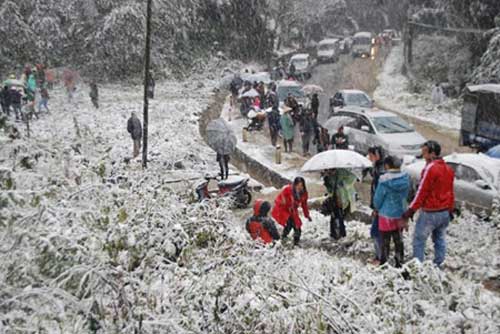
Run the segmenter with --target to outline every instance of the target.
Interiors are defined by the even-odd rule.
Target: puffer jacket
[[[260,240],[265,244],[269,244],[275,240],[279,240],[280,238],[279,234],[275,225],[271,218],[267,217],[267,215],[271,208],[270,204],[261,200],[257,200],[254,205],[254,215],[247,220],[246,225],[247,232],[248,232],[253,240]]]
[[[373,200],[375,209],[378,211],[379,215],[388,218],[401,218],[407,208],[407,200],[410,189],[410,179],[408,173],[391,170],[380,177],[378,186],[377,186]]]

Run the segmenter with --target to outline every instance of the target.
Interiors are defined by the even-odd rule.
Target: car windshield
[[[491,172],[486,168],[482,166],[480,167],[483,173],[486,177],[487,180],[490,184],[494,184],[494,178]]]
[[[351,94],[347,93],[349,94],[345,94],[345,101],[344,101],[346,105],[351,105],[365,107],[370,107],[371,103],[370,99],[364,94],[359,93],[355,93]]]
[[[333,44],[322,44],[324,45],[320,45],[319,50],[322,51],[331,51],[335,49],[335,45]]]
[[[308,61],[305,59],[297,59],[292,61],[296,68],[306,68],[308,65]]]
[[[396,116],[389,116],[387,117],[374,117],[373,120],[374,125],[379,132],[388,134],[397,133],[403,133],[414,132],[413,128],[410,125],[400,118]]]
[[[371,39],[368,37],[357,37],[354,42],[357,45],[367,45],[371,44]]]
[[[284,101],[288,96],[288,94],[290,94],[296,98],[302,98],[305,96],[303,91],[301,87],[299,86],[282,86],[277,88],[277,90],[279,101]]]

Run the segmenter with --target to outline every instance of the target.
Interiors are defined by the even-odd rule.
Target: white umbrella
[[[306,85],[303,87],[303,91],[307,94],[322,93],[324,92],[323,88],[317,85],[309,84],[311,85]]]
[[[254,89],[250,89],[250,90],[244,93],[240,96],[240,98],[243,97],[247,97],[252,98],[260,96],[259,92],[258,92]]]
[[[365,157],[355,151],[347,150],[330,150],[318,154],[313,157],[303,165],[301,172],[318,172],[326,170],[339,168],[348,169],[363,169],[372,167],[372,163]]]

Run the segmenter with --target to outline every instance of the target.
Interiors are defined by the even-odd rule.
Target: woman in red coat
[[[285,239],[293,228],[294,232],[294,244],[298,244],[300,240],[302,222],[300,218],[298,208],[302,207],[304,215],[309,221],[313,221],[310,217],[307,201],[308,201],[308,195],[305,181],[302,177],[298,177],[294,180],[293,184],[285,186],[275,200],[275,204],[272,212],[272,216],[278,223],[284,227],[282,238]]]

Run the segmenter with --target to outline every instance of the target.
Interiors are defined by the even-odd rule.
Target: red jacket
[[[438,159],[427,164],[423,170],[419,187],[414,199],[410,206],[410,208],[414,211],[421,209],[425,211],[433,211],[452,210],[454,207],[454,171],[445,163],[443,159]]]
[[[246,221],[246,228],[250,235],[253,240],[259,240],[266,244],[272,243],[274,239],[275,240],[279,240],[280,236],[272,219],[267,217],[267,213],[270,207],[270,203],[267,203],[268,207],[267,212],[263,212],[262,207],[264,202],[261,200],[257,200],[254,205],[254,215]]]
[[[299,199],[295,199],[293,193],[293,185],[286,185],[280,193],[275,200],[275,204],[272,211],[272,216],[281,226],[286,226],[288,221],[290,217],[292,217],[296,228],[300,229],[302,225],[302,222],[299,216],[298,208],[301,206],[305,217],[309,219],[310,216],[307,202],[308,200],[308,195],[306,191],[301,195]]]

